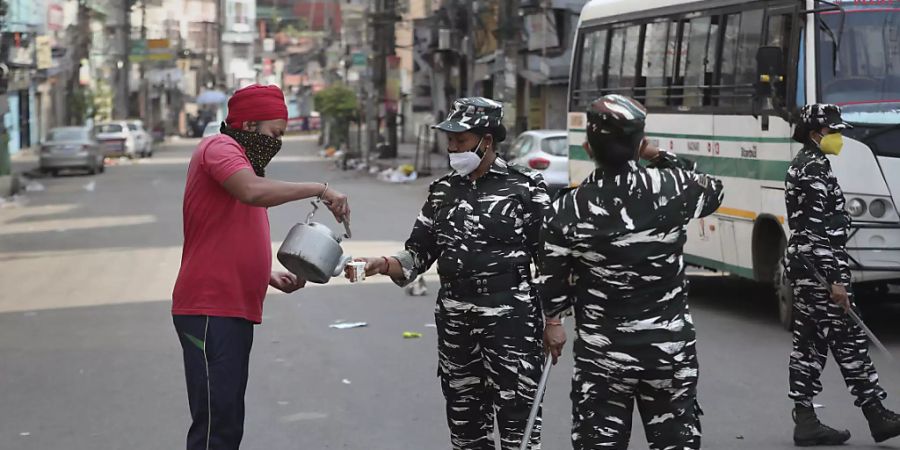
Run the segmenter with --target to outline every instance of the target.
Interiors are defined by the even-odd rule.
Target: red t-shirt
[[[240,169],[253,170],[243,148],[232,137],[217,135],[203,140],[193,154],[188,171],[183,204],[184,242],[181,267],[173,292],[172,315],[202,315],[243,318],[258,324],[262,319],[262,307],[271,271],[271,247],[269,223],[266,208],[246,205],[227,192],[221,184]]]

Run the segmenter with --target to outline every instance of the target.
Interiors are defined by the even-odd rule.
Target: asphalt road
[[[0,204],[0,450],[172,449],[181,447],[189,420],[180,350],[171,321],[169,296],[179,262],[181,238],[181,195],[188,155],[196,140],[163,147],[152,160],[114,166],[99,176],[74,175],[38,180],[19,202]],[[358,286],[340,282],[312,287],[288,296],[271,293],[267,300],[263,326],[257,327],[247,399],[245,449],[299,449],[420,450],[449,448],[436,369],[436,346],[433,327],[434,281],[427,297],[411,297],[383,280],[370,279]],[[704,449],[792,449],[790,403],[786,396],[790,335],[779,328],[768,291],[750,283],[719,276],[694,276],[691,302],[697,326],[701,368],[700,400],[706,413],[703,419]],[[290,180],[328,181],[351,196],[354,238],[344,248],[358,256],[387,254],[400,247],[426,194],[427,179],[407,185],[384,184],[366,175],[335,171],[332,164],[318,158],[314,140],[292,138],[269,168],[269,177]],[[900,441],[874,446],[861,413],[855,409],[832,360],[823,379],[827,390],[817,400],[823,421],[852,430],[853,438],[845,448],[900,448]],[[571,353],[553,371],[545,404],[544,449],[569,449]],[[897,307],[869,307],[866,318],[892,351],[900,354],[900,329],[896,328]],[[308,204],[274,207],[270,212],[274,245],[309,211]],[[900,369],[876,354],[884,386],[894,395],[900,387]],[[366,321],[366,328],[338,330],[327,327],[337,321]],[[647,448],[639,425],[635,426],[632,448]],[[421,339],[402,339],[403,331],[422,332]],[[317,220],[339,227],[323,213]],[[887,405],[900,407],[897,396],[892,395]]]

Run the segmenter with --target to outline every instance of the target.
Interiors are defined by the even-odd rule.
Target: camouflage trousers
[[[501,293],[474,299],[457,300],[439,296],[435,314],[438,336],[439,362],[438,373],[446,403],[447,422],[450,430],[452,449],[457,450],[494,450],[494,420],[496,415],[502,449],[507,450],[519,449],[540,378],[543,364],[542,335],[542,319],[533,297],[526,293]],[[541,421],[539,415],[536,421],[529,449],[540,450]]]
[[[581,334],[575,344],[575,373],[572,384],[573,422],[572,441],[574,450],[615,449],[627,449],[630,441],[634,403],[637,403],[650,449],[699,449],[701,445],[700,407],[696,400],[698,368],[694,341],[668,342],[624,348],[597,348],[584,344]]]
[[[869,355],[867,335],[841,308],[830,299],[830,294],[813,278],[800,277],[792,280],[794,298],[793,347],[790,357],[789,372],[790,388],[789,397],[803,406],[811,407],[813,398],[822,391],[820,377],[826,363],[830,348],[851,394],[856,397],[855,404],[861,406],[873,400],[883,400],[887,395],[879,385],[877,372]],[[852,301],[854,295],[848,286]],[[794,270],[792,275],[796,275],[798,271]]]

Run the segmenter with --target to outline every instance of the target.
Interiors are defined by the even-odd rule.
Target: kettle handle
[[[344,215],[341,219],[341,221],[344,227],[345,231],[344,237],[348,239],[352,238],[352,233],[350,227],[350,221],[348,217]]]
[[[313,206],[313,210],[307,215],[305,224],[309,224],[311,222],[316,213],[318,209],[318,205],[319,201],[315,200],[311,202],[311,204]]]

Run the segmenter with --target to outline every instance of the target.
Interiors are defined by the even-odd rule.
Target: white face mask
[[[469,151],[449,154],[450,164],[451,168],[459,174],[463,176],[467,176],[476,170],[480,165],[483,159],[475,153],[480,147],[483,140],[483,136],[482,138],[472,151]]]

